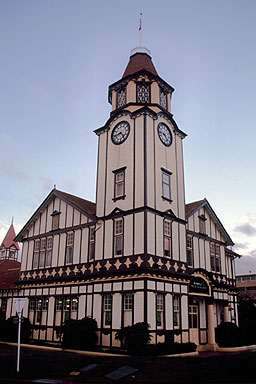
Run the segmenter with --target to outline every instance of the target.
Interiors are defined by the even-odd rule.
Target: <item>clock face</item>
[[[120,144],[124,142],[127,138],[129,134],[130,130],[130,126],[128,122],[124,121],[118,123],[113,130],[111,135],[113,143],[116,144]]]
[[[159,123],[158,126],[158,134],[161,141],[165,146],[170,146],[172,142],[172,136],[171,132],[169,128],[166,124],[162,123]]]

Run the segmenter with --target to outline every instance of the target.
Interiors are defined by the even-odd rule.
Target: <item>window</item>
[[[5,319],[7,308],[7,300],[6,298],[2,298],[1,303],[1,312]]]
[[[211,270],[217,272],[221,272],[220,254],[220,244],[210,243],[210,256]]]
[[[144,82],[142,83],[137,83],[137,103],[142,104],[150,103],[150,84]]]
[[[126,197],[125,196],[125,169],[119,169],[121,170],[114,171],[114,201],[117,199]]]
[[[39,267],[43,268],[45,264],[46,247],[46,239],[41,239],[40,256],[39,263]]]
[[[171,200],[171,173],[167,172],[163,170],[162,171],[162,196],[164,199]]]
[[[191,235],[187,235],[187,262],[189,266],[193,266],[193,236]]]
[[[109,294],[104,296],[103,307],[103,321],[104,327],[108,327],[111,326],[112,320],[112,296]]]
[[[47,238],[35,240],[34,245],[33,265],[33,269],[35,269],[47,267],[51,266],[52,254],[53,239],[54,238],[51,237]]]
[[[77,319],[78,307],[78,299],[79,298],[75,297],[65,296],[67,297],[60,297],[56,299],[55,323],[55,325],[59,326],[63,324],[67,321],[71,319]]]
[[[206,219],[204,215],[200,215],[202,216],[199,216],[199,233],[204,234],[206,234]]]
[[[47,316],[48,310],[48,298],[31,298],[29,302],[29,318],[31,322],[37,324],[46,325]]]
[[[60,212],[59,212],[55,210],[51,215],[52,217],[52,230],[57,230],[59,228],[59,224]]]
[[[171,256],[171,222],[167,220],[164,220],[164,256],[169,257]]]
[[[167,106],[167,94],[162,87],[161,89],[160,87],[160,106],[165,109],[167,110],[168,109]]]
[[[72,264],[73,260],[73,249],[74,237],[74,233],[72,232],[68,233],[67,234],[67,240],[66,257],[66,264]]]
[[[39,258],[40,244],[40,240],[35,240],[34,244],[34,248],[33,263],[33,269],[37,269],[39,266]]]
[[[133,321],[133,294],[131,293],[126,293],[124,296],[124,326],[128,326],[132,325]]]
[[[121,256],[123,252],[123,219],[116,219],[114,222],[114,256]]]
[[[126,87],[123,87],[117,91],[117,108],[119,108],[123,107],[126,103]]]
[[[180,297],[176,295],[173,298],[173,325],[175,329],[180,328]]]
[[[157,294],[156,299],[156,323],[157,327],[162,328],[163,328],[163,322],[164,304],[164,298],[163,294]]]
[[[189,328],[198,328],[198,305],[189,305]]]
[[[94,260],[95,256],[95,226],[91,227],[89,227],[89,261]]]
[[[45,266],[47,266],[47,267],[51,266],[52,258],[53,239],[54,238],[50,237],[48,238],[47,239],[47,244],[46,259]]]

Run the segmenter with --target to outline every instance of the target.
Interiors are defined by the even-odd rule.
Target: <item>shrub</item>
[[[79,349],[86,350],[91,348],[97,343],[98,337],[96,333],[97,329],[97,324],[96,320],[89,317],[86,317],[80,320],[69,320],[65,322],[65,325],[60,328],[60,334],[62,337],[62,347],[64,348]]]
[[[18,341],[18,317],[16,316],[12,316],[3,322],[2,326],[3,326],[1,334],[1,339],[5,341],[16,342]],[[31,334],[31,325],[29,319],[22,316],[21,319],[21,342],[25,343],[28,342]]]
[[[220,347],[233,347],[240,346],[243,344],[241,338],[241,333],[237,325],[231,322],[223,322],[216,328],[215,333],[216,337],[216,341]]]
[[[146,351],[147,344],[150,342],[151,336],[149,332],[149,324],[144,322],[140,322],[131,326],[123,327],[116,333],[115,338],[120,341],[129,354],[133,354],[137,355],[144,354]]]
[[[176,342],[168,343],[164,342],[166,343],[151,344],[147,346],[147,350],[149,355],[157,356],[158,355],[167,355],[176,354],[187,353],[196,351],[197,345],[194,343],[189,342],[187,343],[178,343]]]

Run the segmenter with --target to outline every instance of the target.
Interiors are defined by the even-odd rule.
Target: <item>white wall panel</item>
[[[134,323],[141,322],[145,321],[144,320],[144,292],[136,292],[134,295]]]
[[[93,318],[97,321],[98,327],[101,327],[101,314],[102,296],[100,294],[96,294],[94,295],[93,306]]]
[[[156,312],[155,314],[156,308],[156,296],[154,292],[149,292],[147,293],[148,305],[148,322],[150,325],[150,330],[155,330],[156,328]]]
[[[121,326],[121,313],[122,301],[122,297],[120,293],[117,293],[113,294],[113,315],[112,324],[112,328],[117,329],[119,329]]]

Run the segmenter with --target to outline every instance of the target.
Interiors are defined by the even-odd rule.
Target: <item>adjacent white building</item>
[[[226,247],[234,244],[206,199],[185,205],[183,153],[182,142],[186,135],[177,125],[173,118],[171,104],[173,88],[159,77],[147,49],[138,49],[133,52],[122,78],[109,87],[109,102],[113,105],[110,117],[104,126],[95,130],[98,140],[98,151],[96,203],[53,189],[15,239],[23,244],[20,278],[18,284],[18,295],[28,297],[24,313],[33,324],[33,338],[58,342],[58,327],[67,319],[91,316],[98,321],[99,345],[119,347],[119,343],[115,338],[115,332],[123,326],[145,321],[149,323],[153,342],[173,340],[183,342],[192,341],[210,348],[214,346],[214,328],[223,319],[237,322],[237,307],[233,261],[235,254]],[[1,290],[2,299],[12,295],[12,291]],[[9,316],[15,312],[10,306]]]

